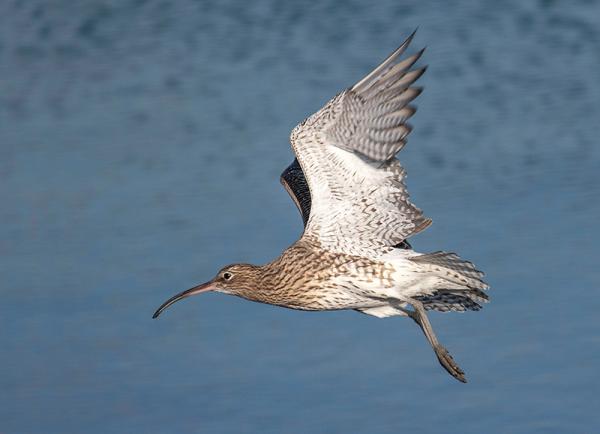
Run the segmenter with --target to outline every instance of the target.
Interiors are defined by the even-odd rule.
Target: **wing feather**
[[[317,241],[326,249],[354,254],[362,254],[386,251],[400,244],[408,237],[426,228],[432,222],[410,202],[408,192],[404,183],[405,171],[394,156],[403,147],[412,128],[408,121],[417,109],[410,104],[423,90],[413,85],[426,68],[411,69],[422,55],[423,50],[400,60],[413,37],[414,33],[382,63],[364,78],[332,99],[320,110],[305,120],[292,131],[291,140],[292,146],[306,178],[312,199],[311,209],[304,236]]]
[[[280,177],[280,181],[294,202],[300,213],[305,227],[309,218],[311,206],[311,198],[309,188],[301,167],[299,164],[297,159],[294,160],[282,173]]]

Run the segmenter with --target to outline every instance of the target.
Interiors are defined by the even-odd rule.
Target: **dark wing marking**
[[[301,167],[297,159],[296,158],[282,173],[280,177],[280,181],[296,205],[301,215],[305,228],[309,218],[311,206],[311,199],[309,187]],[[404,240],[393,247],[404,249],[412,249],[412,247],[407,240]]]
[[[393,247],[397,248],[411,250],[412,250],[412,246],[411,245],[407,240],[404,240]]]
[[[301,167],[297,159],[294,160],[283,172],[280,177],[280,181],[296,205],[302,217],[305,228],[310,215],[311,203],[311,197],[309,187]]]

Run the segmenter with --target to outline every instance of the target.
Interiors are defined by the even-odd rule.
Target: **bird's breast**
[[[278,271],[272,273],[271,278],[261,295],[264,299],[259,301],[295,309],[314,310],[352,309],[380,305],[382,297],[386,297],[393,285],[392,279],[394,271],[392,266],[362,258],[328,252],[309,252],[292,252],[294,255],[282,255],[283,264],[277,264]]]

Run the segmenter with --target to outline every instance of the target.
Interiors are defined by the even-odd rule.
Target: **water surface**
[[[597,139],[600,93],[600,7],[598,2],[396,2],[273,2],[114,1],[83,2],[5,1],[0,6],[0,360],[0,433],[233,433],[395,433],[399,432],[514,433],[591,433],[600,423],[598,408],[600,350],[598,241],[600,155]],[[430,315],[438,335],[467,373],[469,384],[461,385],[442,370],[417,326],[402,318],[380,320],[350,312],[304,313],[260,305],[213,293],[177,304],[156,322],[150,319],[155,308],[171,294],[208,279],[225,263],[269,261],[301,234],[301,220],[277,178],[293,157],[287,140],[292,127],[336,93],[360,79],[418,26],[415,48],[428,45],[424,59],[429,66],[409,142],[400,157],[410,176],[408,182],[413,199],[435,223],[412,241],[417,251],[453,250],[478,264],[492,286],[492,303],[479,313]]]

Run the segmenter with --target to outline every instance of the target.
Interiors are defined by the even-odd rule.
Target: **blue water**
[[[0,8],[0,433],[41,433],[592,433],[600,424],[600,320],[600,268],[598,264],[600,201],[598,128],[600,116],[600,3],[591,1],[376,2],[283,2],[105,1],[6,1]],[[418,251],[453,250],[478,264],[492,286],[492,302],[478,313],[430,315],[437,334],[466,372],[470,383],[461,385],[443,371],[418,328],[406,318],[377,319],[351,312],[305,313],[251,303],[221,294],[208,294],[175,305],[158,320],[150,320],[156,307],[174,293],[211,278],[222,265],[233,262],[264,263],[278,254],[301,233],[301,220],[277,178],[293,157],[287,140],[292,127],[343,88],[357,81],[418,26],[415,49],[427,44],[425,86],[408,145],[401,154],[413,199],[435,223],[412,241]]]

